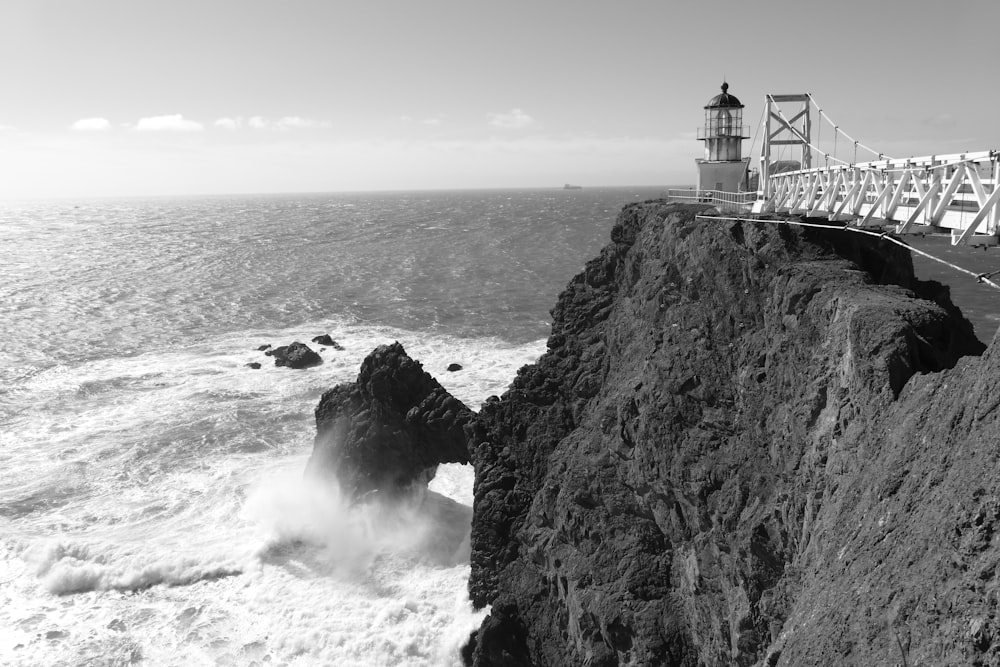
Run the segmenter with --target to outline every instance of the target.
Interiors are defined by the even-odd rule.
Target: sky
[[[291,0],[0,0],[0,198],[140,196],[426,189],[688,184],[695,182],[694,160],[704,153],[695,131],[704,123],[704,107],[725,78],[745,106],[743,121],[756,135],[765,94],[811,92],[829,116],[854,139],[894,157],[1000,149],[1000,96],[996,84],[1000,3],[993,0],[839,0],[597,1]],[[744,154],[759,154],[760,137],[745,141]]]

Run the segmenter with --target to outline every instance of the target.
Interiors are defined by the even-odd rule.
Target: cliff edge
[[[781,224],[697,221],[698,207],[649,202],[624,208],[605,248],[558,298],[547,354],[520,372],[503,398],[490,400],[465,427],[476,472],[470,589],[474,604],[492,608],[467,650],[475,665],[757,665],[1000,664],[1000,624],[997,620],[1000,504],[997,444],[1000,440],[1000,354],[976,341],[970,325],[948,302],[946,287],[914,280],[908,252],[888,242],[830,230],[806,230]]]

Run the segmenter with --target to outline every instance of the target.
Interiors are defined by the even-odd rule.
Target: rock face
[[[333,475],[338,479],[342,490],[356,498],[373,491],[394,495],[405,493],[432,479],[438,463],[469,462],[464,428],[476,416],[462,402],[454,398],[415,361],[408,356],[399,342],[376,348],[363,362],[356,382],[339,385],[324,393],[316,409],[317,434],[307,470],[308,474]]]
[[[275,362],[275,366],[286,366],[291,368],[300,369],[322,364],[323,361],[320,355],[304,344],[299,342],[294,342],[289,345],[266,350],[265,354],[274,358]]]
[[[560,295],[546,355],[521,370],[506,395],[486,403],[468,430],[476,473],[470,593],[476,606],[493,605],[467,653],[475,665],[759,665],[1000,664],[1000,615],[996,572],[1000,559],[1000,352],[983,349],[940,285],[915,281],[907,252],[887,242],[845,233],[768,224],[697,221],[695,208],[651,202],[625,207],[612,231],[612,241]]]

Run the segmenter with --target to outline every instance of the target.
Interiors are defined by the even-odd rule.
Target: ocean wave
[[[136,591],[158,585],[181,586],[238,575],[244,571],[244,567],[234,562],[208,563],[193,557],[186,557],[145,562],[140,554],[123,559],[116,559],[85,544],[50,541],[28,550],[24,557],[32,564],[45,589],[56,596],[93,591]]]
[[[99,590],[137,591],[157,585],[182,586],[243,574],[243,568],[230,565],[206,565],[195,560],[186,560],[178,562],[164,562],[154,563],[135,569],[120,571],[108,566],[89,563],[58,563],[44,578],[44,586],[50,593],[62,595]]]

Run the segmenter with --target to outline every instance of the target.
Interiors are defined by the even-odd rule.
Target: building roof
[[[707,109],[711,108],[730,107],[742,108],[744,106],[735,96],[728,94],[728,83],[723,82],[721,87],[722,93],[713,97],[705,107]]]

